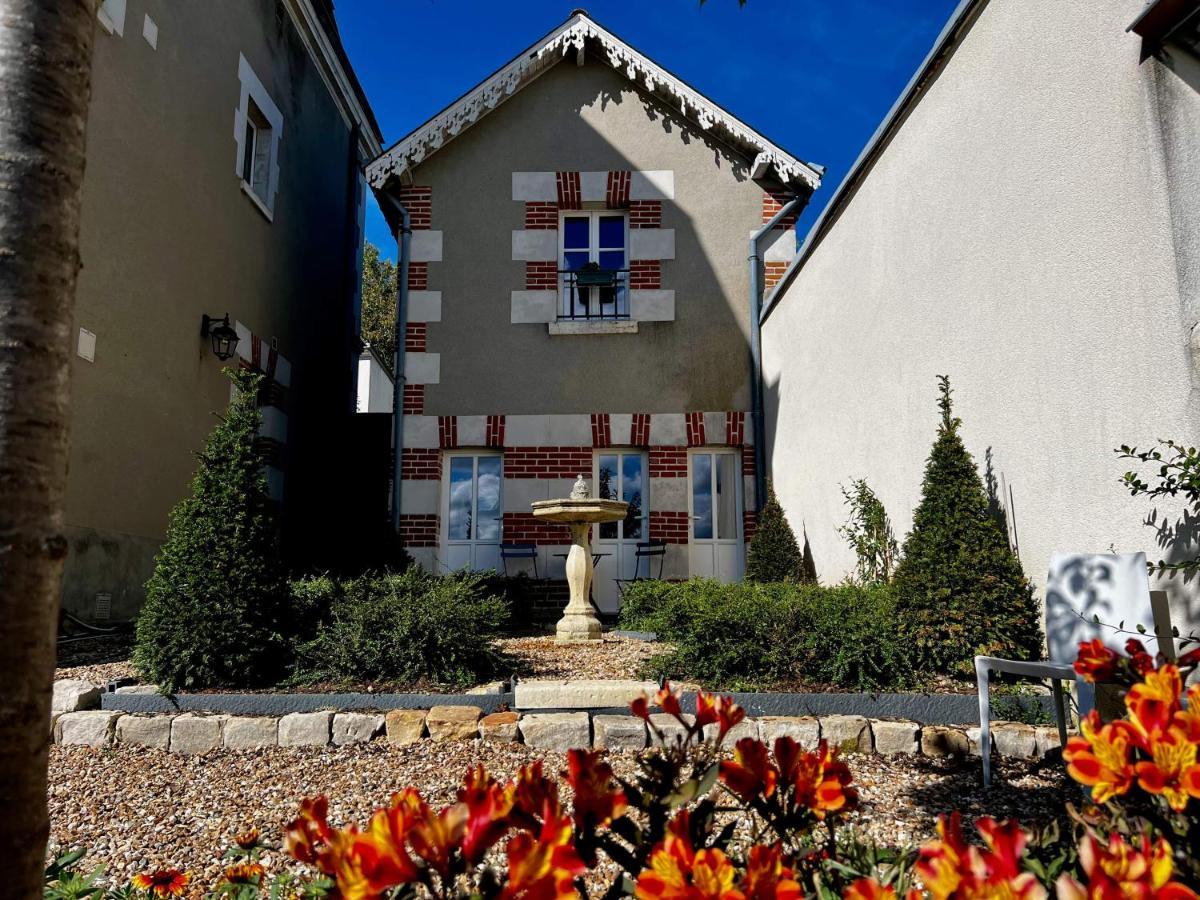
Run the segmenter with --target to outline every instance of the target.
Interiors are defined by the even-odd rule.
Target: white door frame
[[[444,474],[442,481],[441,522],[440,535],[446,568],[453,571],[465,568],[476,571],[498,568],[499,563],[499,547],[503,539],[503,455],[501,451],[464,449],[446,452],[443,460]],[[452,539],[450,535],[450,522],[451,478],[452,460],[466,458],[472,461],[470,526],[469,537]],[[483,458],[497,459],[500,463],[500,480],[498,496],[496,538],[492,540],[478,538],[479,462]]]
[[[687,488],[689,524],[689,574],[694,577],[712,577],[725,582],[739,582],[744,574],[745,556],[743,514],[744,508],[742,463],[739,450],[727,447],[696,447],[688,449]],[[717,537],[721,499],[716,489],[717,470],[716,459],[723,456],[733,458],[733,500],[735,504],[734,528],[735,536]],[[696,525],[699,518],[694,507],[695,495],[695,459],[707,455],[712,462],[709,473],[709,494],[711,498],[711,537],[698,539],[695,535]]]
[[[616,456],[618,460],[616,478],[617,499],[623,499],[624,471],[623,459],[628,456],[637,456],[641,462],[642,494],[642,533],[640,537],[624,537],[624,520],[617,522],[617,538],[600,538],[601,525],[594,526],[592,537],[593,547],[596,552],[611,554],[600,561],[593,584],[593,598],[599,609],[607,614],[619,611],[620,596],[616,581],[633,579],[635,573],[637,544],[648,540],[650,502],[650,486],[648,453],[642,449],[629,447],[594,448],[592,476],[598,498],[600,489],[599,463],[602,456]]]

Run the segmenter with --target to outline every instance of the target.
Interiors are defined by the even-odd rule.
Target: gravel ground
[[[652,656],[669,651],[671,647],[667,644],[637,640],[606,633],[600,641],[587,644],[561,644],[556,642],[553,636],[532,636],[503,638],[498,641],[501,651],[513,657],[517,664],[516,674],[526,678],[565,679],[636,679],[641,663]]]
[[[129,659],[132,649],[132,634],[122,634],[109,637],[100,637],[68,642],[58,646],[58,666],[54,679],[78,678],[102,685],[111,680],[136,677]]]
[[[105,751],[76,747],[51,747],[49,796],[53,849],[78,846],[89,847],[88,859],[119,879],[156,865],[172,865],[192,871],[196,884],[212,883],[221,869],[217,859],[235,833],[255,825],[270,843],[277,842],[302,797],[323,793],[331,797],[330,816],[332,822],[363,821],[395,791],[411,783],[435,806],[449,802],[465,769],[480,762],[500,779],[510,778],[523,763],[542,756],[549,774],[564,768],[563,755],[536,751],[521,744],[422,741],[402,748],[382,743],[308,750],[275,748],[249,753],[215,753],[196,758],[127,746]],[[930,836],[937,813],[959,807],[968,818],[986,812],[1002,817],[1015,815],[1028,824],[1042,823],[1061,814],[1064,801],[1074,794],[1057,766],[1000,761],[996,785],[984,800],[977,759],[957,762],[921,758],[850,756],[849,761],[864,802],[851,822],[876,838],[891,843],[912,843]],[[621,753],[610,758],[621,774],[632,771],[634,757]],[[272,871],[285,865],[277,852],[264,861]]]

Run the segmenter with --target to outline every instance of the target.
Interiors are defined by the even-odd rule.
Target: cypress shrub
[[[925,470],[921,496],[894,580],[901,626],[908,636],[914,664],[925,673],[968,674],[973,670],[973,655],[984,654],[1025,660],[1039,657],[1042,645],[1039,610],[1032,594],[1032,588],[995,517],[989,511],[989,501],[979,472],[959,433],[961,421],[953,415],[949,377],[939,375],[941,421]]]
[[[284,646],[280,631],[288,594],[280,558],[274,507],[268,496],[264,463],[255,448],[261,417],[256,401],[261,375],[227,370],[237,389],[224,418],[209,435],[191,484],[191,494],[172,510],[168,532],[147,586],[146,601],[137,622],[133,663],[142,675],[168,691],[226,685],[268,684],[280,673]]]
[[[759,515],[757,526],[748,551],[745,576],[747,580],[766,583],[787,581],[800,582],[812,582],[816,579],[809,570],[794,533],[775,494],[772,483],[768,482],[766,502]]]

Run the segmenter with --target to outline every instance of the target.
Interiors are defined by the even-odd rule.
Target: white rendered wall
[[[1152,559],[1161,556],[1146,503],[1130,498],[1118,481],[1127,464],[1112,452],[1123,443],[1146,445],[1163,436],[1197,444],[1196,366],[1191,342],[1196,286],[1200,239],[1197,225],[1200,93],[1156,61],[1138,62],[1139,40],[1124,30],[1143,6],[1138,0],[1060,0],[992,0],[796,277],[763,328],[770,471],[791,523],[807,535],[823,582],[837,582],[853,565],[853,555],[835,530],[846,518],[839,485],[865,476],[884,501],[902,540],[909,527],[937,420],[935,374],[950,374],[965,438],[981,469],[989,446],[1010,517],[1026,571],[1041,590],[1052,551],[1145,550]],[[1169,583],[1176,619],[1200,620],[1196,586]],[[1174,525],[1180,509],[1164,507],[1157,514]]]
[[[372,356],[359,359],[357,386],[357,413],[388,413],[392,412],[393,396],[393,382],[381,365]]]

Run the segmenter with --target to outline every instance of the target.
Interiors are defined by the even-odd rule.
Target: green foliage
[[[172,511],[168,532],[147,587],[146,601],[138,620],[133,662],[142,676],[169,691],[225,685],[249,686],[268,683],[278,674],[284,647],[281,629],[286,590],[281,566],[273,502],[268,497],[264,466],[255,446],[261,418],[256,399],[261,376],[227,370],[237,389],[224,419],[214,428],[198,458],[199,466],[192,480],[191,494]]]
[[[922,493],[894,580],[902,628],[910,644],[914,664],[924,673],[971,674],[974,654],[985,654],[1017,659],[1032,659],[1040,656],[1042,645],[1039,610],[1031,586],[996,519],[990,512],[988,498],[978,471],[958,432],[962,421],[953,416],[949,377],[939,376],[941,423],[926,465]]]
[[[864,479],[854,479],[849,490],[841,487],[846,505],[850,507],[850,514],[846,523],[838,529],[856,555],[856,581],[864,585],[885,583],[891,580],[899,555],[896,539],[886,509]]]
[[[748,580],[767,583],[790,581],[799,582],[815,580],[815,576],[806,568],[804,556],[771,485],[768,481],[767,490],[767,499],[759,515],[757,526],[748,551],[745,576]]]
[[[305,584],[299,594],[309,603],[329,605],[326,617],[318,626],[314,637],[298,649],[297,680],[346,682],[381,681],[407,685],[430,684],[472,685],[491,674],[499,659],[493,640],[507,619],[505,601],[484,591],[482,577],[473,575],[434,576],[412,566],[400,574],[369,575],[337,584],[318,578]]]
[[[362,284],[361,322],[360,327],[361,338],[376,351],[390,375],[397,347],[396,336],[396,314],[397,268],[396,264],[380,256],[379,249],[368,241],[364,246]]]
[[[830,685],[855,691],[900,688],[912,681],[897,634],[893,598],[887,587],[827,586],[775,583],[724,584],[713,580],[699,579],[677,584],[660,583],[639,600],[645,612],[635,621],[651,627],[676,649],[649,661],[650,674],[688,681],[699,681],[709,688],[744,689],[801,683],[816,686]]]
[[[1148,482],[1135,471],[1127,471],[1121,481],[1133,497],[1144,496],[1154,501],[1166,498],[1173,500],[1182,499],[1186,506],[1184,521],[1181,525],[1200,519],[1200,454],[1195,447],[1189,447],[1172,440],[1161,441],[1145,452],[1124,444],[1116,451],[1121,459],[1132,459],[1151,468]],[[1171,562],[1161,559],[1149,566],[1151,573],[1189,576],[1200,570],[1200,555],[1191,558]],[[1174,529],[1163,523],[1158,524],[1160,546],[1168,547],[1186,542],[1178,525]]]
[[[657,632],[660,626],[657,617],[662,610],[675,587],[672,583],[653,579],[646,579],[630,583],[625,588],[622,598],[619,622],[622,629],[632,631]]]

